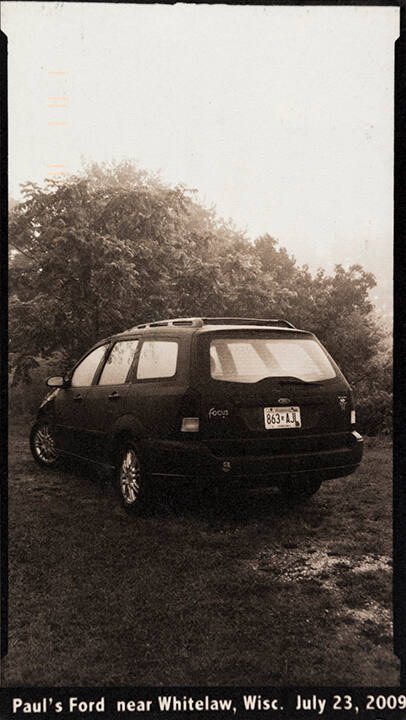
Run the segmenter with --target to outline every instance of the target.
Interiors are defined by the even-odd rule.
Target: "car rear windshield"
[[[294,378],[306,382],[315,382],[327,380],[335,377],[336,373],[327,355],[319,344],[310,337],[296,338],[266,338],[262,337],[255,338],[234,338],[224,337],[212,339],[210,346],[210,374],[213,379],[229,382],[248,383],[254,383],[269,377],[285,377]]]

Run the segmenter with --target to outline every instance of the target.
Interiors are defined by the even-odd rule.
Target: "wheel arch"
[[[133,415],[126,415],[119,419],[119,420],[115,425],[112,432],[111,449],[111,454],[113,462],[117,461],[117,456],[120,449],[126,441],[131,441],[139,444],[145,434],[141,425]]]

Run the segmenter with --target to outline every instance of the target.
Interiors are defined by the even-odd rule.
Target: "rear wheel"
[[[56,448],[53,432],[51,426],[45,421],[40,421],[35,423],[30,434],[30,449],[35,460],[39,465],[48,467],[53,466],[59,461],[59,454]]]
[[[315,494],[319,489],[322,481],[314,478],[297,478],[293,477],[282,481],[279,484],[279,489],[286,498],[290,500],[297,501],[306,500]]]
[[[137,446],[131,442],[126,442],[122,447],[119,453],[116,474],[116,486],[122,505],[127,512],[133,514],[137,514],[144,510],[146,505],[148,495],[144,469],[142,460]]]

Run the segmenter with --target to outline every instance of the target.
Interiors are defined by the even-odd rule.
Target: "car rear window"
[[[327,380],[335,377],[336,373],[327,355],[319,344],[311,338],[243,338],[216,338],[211,341],[210,348],[210,372],[213,379],[229,382],[254,383],[268,377],[291,377],[308,382],[313,382]]]

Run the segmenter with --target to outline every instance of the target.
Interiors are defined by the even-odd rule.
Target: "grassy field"
[[[398,685],[398,663],[392,651],[391,606],[391,448],[388,441],[367,441],[362,468],[352,477],[327,482],[313,499],[302,506],[290,507],[275,490],[257,491],[213,503],[179,496],[163,499],[153,513],[141,519],[130,518],[121,510],[109,482],[95,478],[89,468],[42,471],[31,458],[27,441],[28,425],[21,421],[10,425],[9,654],[2,668],[4,685],[335,685]]]

